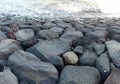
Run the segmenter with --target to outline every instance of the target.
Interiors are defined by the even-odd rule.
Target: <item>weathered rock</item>
[[[33,53],[34,54],[39,58],[44,61],[50,62],[54,64],[56,65],[57,62],[58,62],[58,65],[60,62],[60,65],[63,65],[61,58],[57,57],[59,56],[65,52],[69,50],[70,50],[70,46],[67,42],[60,40],[54,40],[52,41],[42,41],[31,47],[27,49],[27,51]],[[55,64],[54,62],[54,60],[60,60],[58,61],[55,61]]]
[[[7,37],[1,30],[0,32],[0,41],[6,39],[7,39]]]
[[[79,54],[83,54],[83,47],[81,46],[77,46],[76,48],[75,46],[74,52]]]
[[[18,80],[16,76],[9,70],[5,70],[2,72],[0,72],[0,84],[18,84]]]
[[[106,80],[104,84],[120,84],[120,69],[116,68],[114,68],[109,76]]]
[[[109,56],[114,64],[118,67],[120,68],[120,43],[118,43],[118,42],[114,40],[112,40],[105,42],[105,43],[108,50]]]
[[[32,39],[34,37],[34,33],[32,29],[22,29],[18,31],[15,33],[15,35],[17,40],[23,42],[21,41],[26,41]]]
[[[108,37],[108,33],[106,31],[96,30],[98,31],[89,32],[86,34],[87,38],[91,39],[89,40],[98,41],[104,41],[102,42],[106,41],[106,40]]]
[[[41,30],[39,31],[37,36],[40,38],[47,40],[45,39],[50,40],[60,37],[59,36],[59,34],[49,29],[45,29],[47,30]]]
[[[63,28],[58,27],[54,27],[52,28],[51,29],[51,30],[59,34],[62,34],[63,30],[64,32]]]
[[[108,76],[110,72],[110,66],[108,56],[106,54],[102,54],[101,56],[96,59],[96,68],[100,71],[102,78],[101,76],[102,80],[105,80]]]
[[[78,31],[68,31],[64,33],[61,37],[62,38],[71,40],[74,44],[76,41],[84,36],[82,32]]]
[[[99,55],[104,52],[105,48],[105,45],[103,44],[95,44],[93,47],[96,53]]]
[[[40,61],[36,56],[30,53],[22,51],[23,50],[20,50],[15,52],[9,57],[8,61],[8,65],[12,70],[18,77],[18,78],[22,80],[22,79],[27,80],[28,83],[31,84],[56,84],[58,77],[58,73],[56,69],[52,64],[45,62]]]
[[[74,52],[70,51],[65,53],[64,52],[63,57],[64,59],[66,64],[76,64],[78,61],[78,57]]]
[[[98,70],[92,67],[86,66],[80,66],[82,67],[78,66],[66,66],[63,70],[60,75],[60,78],[58,84],[99,84],[100,80],[100,75]]]
[[[11,54],[15,51],[21,49],[19,42],[16,41],[11,39],[4,39],[6,40],[2,40],[0,43],[0,58],[3,59],[8,58],[10,54]]]
[[[82,65],[94,66],[96,58],[97,58],[97,55],[92,51],[87,51],[83,53],[83,55],[79,58],[79,62],[81,66]]]

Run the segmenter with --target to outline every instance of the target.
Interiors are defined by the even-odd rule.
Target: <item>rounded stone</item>
[[[34,33],[32,29],[22,29],[18,31],[15,33],[15,35],[17,40],[20,41],[24,41],[32,39],[34,37]]]
[[[78,61],[78,57],[74,52],[70,51],[68,53],[67,51],[64,55],[63,53],[63,57],[66,63],[71,64],[76,64]]]

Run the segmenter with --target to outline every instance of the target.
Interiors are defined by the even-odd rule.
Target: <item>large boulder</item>
[[[15,34],[17,40],[22,42],[25,41],[30,40],[34,37],[34,33],[32,29],[20,29],[22,30],[18,30]]]
[[[109,76],[106,80],[104,84],[120,84],[120,69],[116,68],[114,68]]]
[[[112,61],[116,66],[120,68],[120,43],[114,40],[112,40],[105,42],[105,43],[108,50],[109,55]]]
[[[23,80],[27,80],[28,84],[56,84],[56,82],[58,78],[58,73],[56,69],[52,64],[45,62],[40,61],[36,56],[30,53],[22,51],[23,50],[19,50],[15,52],[9,57],[8,61],[8,65],[12,70],[18,77],[21,81],[23,78]]]
[[[0,72],[0,84],[18,84],[18,80],[16,76],[8,69],[7,69],[2,72]]]
[[[99,84],[100,80],[100,74],[98,70],[92,67],[86,66],[66,66],[63,70],[60,75],[60,78],[58,84]]]
[[[3,59],[8,58],[10,54],[11,54],[15,51],[21,49],[19,42],[16,41],[12,39],[7,39],[0,41],[0,58]]]
[[[27,51],[32,53],[42,60],[42,61],[51,62],[53,65],[55,61],[56,59],[60,61],[57,61],[55,62],[57,62],[61,63],[60,66],[61,64],[62,66],[62,62],[59,62],[62,60],[59,60],[59,56],[65,52],[69,50],[70,50],[70,46],[67,42],[60,40],[55,40],[51,41],[41,41],[35,45],[27,49]],[[55,64],[56,66],[56,63]]]

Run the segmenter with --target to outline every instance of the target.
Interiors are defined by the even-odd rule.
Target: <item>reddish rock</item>
[[[11,39],[15,39],[15,35],[14,32],[8,32],[8,37]]]
[[[109,76],[106,80],[104,84],[120,84],[120,69],[116,68],[114,68]]]

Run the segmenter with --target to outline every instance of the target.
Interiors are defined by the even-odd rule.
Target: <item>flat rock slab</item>
[[[68,43],[61,40],[55,40],[51,41],[41,41],[35,45],[27,49],[28,52],[30,52],[34,54],[39,58],[44,61],[47,61],[51,58],[55,56],[58,56],[69,50],[70,50],[70,45]]]
[[[56,84],[56,82],[58,78],[58,74],[57,70],[52,64],[45,62],[40,61],[36,56],[30,53],[22,51],[23,50],[19,50],[15,52],[9,57],[8,62],[9,62],[8,65],[14,72],[17,76],[18,77],[21,79],[27,80],[28,84]]]

